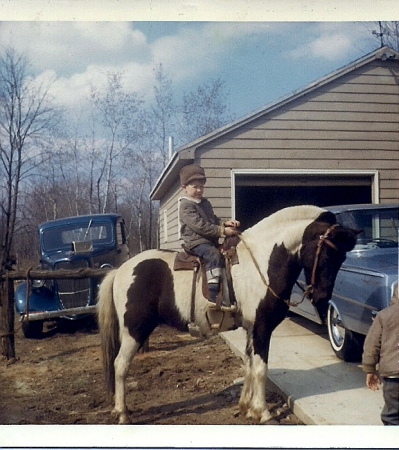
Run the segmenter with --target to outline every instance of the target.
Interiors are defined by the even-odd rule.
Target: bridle
[[[272,294],[276,298],[283,301],[289,306],[297,306],[304,301],[305,297],[309,297],[313,292],[316,281],[316,275],[320,257],[321,251],[324,244],[337,251],[340,251],[335,244],[329,239],[332,231],[336,228],[341,226],[337,223],[328,228],[324,234],[319,236],[319,240],[317,246],[315,257],[313,265],[310,284],[305,289],[296,281],[297,286],[303,291],[302,298],[300,302],[293,302],[288,299],[281,299],[275,292],[267,282],[263,274],[260,269],[259,265],[249,247],[243,238],[241,233],[239,236],[241,241],[249,253],[252,260],[260,276],[263,283]],[[312,301],[311,297],[310,299],[311,303]]]
[[[313,265],[310,284],[304,290],[297,280],[296,283],[297,285],[303,292],[302,298],[300,302],[295,302],[289,303],[293,306],[297,306],[304,301],[305,297],[308,297],[313,304],[313,300],[310,296],[313,292],[316,281],[316,274],[319,263],[320,256],[322,248],[324,244],[337,251],[340,251],[337,247],[329,238],[332,231],[336,228],[341,226],[337,223],[328,228],[324,234],[319,236],[319,240],[317,246],[316,253]]]

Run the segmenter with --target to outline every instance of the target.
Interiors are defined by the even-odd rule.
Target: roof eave
[[[150,193],[150,200],[160,200],[163,196],[173,185],[182,167],[190,163],[194,162],[195,154],[195,147],[189,147],[175,152],[172,156],[164,169],[158,178],[153,188]]]

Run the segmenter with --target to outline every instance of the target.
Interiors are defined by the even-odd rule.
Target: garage
[[[354,173],[340,172],[288,171],[233,171],[234,196],[233,201],[235,208],[234,216],[241,221],[243,230],[253,225],[263,218],[282,208],[303,204],[313,204],[321,207],[342,204],[373,203],[373,188],[377,183],[377,174],[373,172],[364,172]]]
[[[151,199],[159,202],[159,240],[161,248],[175,250],[181,247],[178,207],[182,193],[178,174],[185,165],[194,163],[203,166],[207,174],[206,195],[211,201],[216,215],[221,218],[235,217],[245,230],[267,216],[285,207],[303,204],[312,204],[322,207],[342,204],[387,203],[397,202],[399,174],[399,54],[387,47],[383,47],[283,98],[274,102],[255,112],[180,147],[173,154],[151,193]]]

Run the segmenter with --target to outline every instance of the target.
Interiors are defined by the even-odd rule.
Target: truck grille
[[[90,298],[90,281],[89,277],[84,279],[61,279],[57,280],[59,298],[63,308],[83,307],[89,304]],[[88,267],[87,261],[83,260],[71,261],[73,262],[68,261],[60,262],[55,265],[55,269],[75,270]]]

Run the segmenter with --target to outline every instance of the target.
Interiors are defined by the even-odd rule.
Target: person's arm
[[[362,359],[362,368],[365,373],[366,371],[366,386],[372,390],[377,390],[380,383],[380,380],[376,372],[376,367],[380,359],[382,326],[379,316],[377,315],[372,324],[367,335],[364,343]]]

